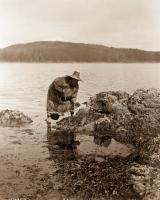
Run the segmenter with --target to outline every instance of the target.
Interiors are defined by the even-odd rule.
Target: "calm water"
[[[12,64],[8,63],[0,63],[0,109],[8,108],[9,109],[16,109],[30,113],[38,113],[40,114],[45,112],[47,91],[49,85],[55,77],[73,73],[74,70],[77,70],[81,72],[81,78],[85,81],[80,83],[80,89],[78,99],[81,103],[86,100],[91,96],[101,91],[114,90],[125,90],[129,92],[133,92],[136,88],[146,88],[155,87],[160,88],[160,64],[103,64],[37,64],[28,64],[16,63]]]
[[[55,180],[53,174],[57,169],[57,165],[61,166],[59,171],[64,171],[62,162],[68,162],[67,159],[73,159],[73,154],[78,162],[80,155],[88,155],[92,154],[96,157],[106,155],[117,156],[127,156],[133,151],[128,147],[114,141],[113,140],[108,148],[99,146],[94,144],[92,136],[81,135],[77,135],[77,139],[81,142],[76,150],[68,152],[63,150],[59,151],[50,151],[47,141],[47,130],[45,121],[46,115],[45,109],[46,107],[46,99],[48,87],[55,77],[73,73],[74,69],[80,71],[83,81],[80,86],[78,101],[82,102],[86,100],[91,96],[101,91],[114,90],[124,90],[131,92],[138,88],[146,88],[155,87],[160,88],[160,64],[8,64],[4,64],[0,63],[0,109],[17,109],[24,112],[33,118],[33,123],[25,127],[17,128],[4,128],[0,127],[0,156],[1,160],[0,181],[0,199],[8,199],[15,196],[25,196],[32,193],[37,195],[41,189],[41,185],[43,186],[46,176],[51,178],[47,179],[47,184],[53,181],[55,185],[62,181],[58,180],[59,172],[55,176]],[[59,191],[55,194],[55,190],[48,190],[46,195],[47,195],[45,199],[51,199],[50,195],[58,195],[57,199],[61,199],[61,191]],[[16,171],[20,172],[20,176],[15,175]],[[33,181],[33,185],[29,184]],[[73,181],[69,179],[68,181]]]

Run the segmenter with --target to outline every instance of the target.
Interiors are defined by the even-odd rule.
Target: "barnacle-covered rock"
[[[116,103],[121,102],[123,104],[125,104],[125,100],[129,98],[130,95],[127,93],[123,91],[116,91],[118,92],[112,91],[108,91],[110,92],[102,92],[95,95],[97,96],[90,98],[89,104],[92,110],[93,109],[95,111],[108,114],[109,113],[110,113],[115,110],[114,106]]]
[[[94,125],[97,120],[104,117],[105,115],[101,113],[96,112],[91,109],[90,110],[87,106],[86,108],[81,108],[74,116],[70,117],[70,120],[67,116],[67,118],[64,118],[58,122],[57,123],[58,127],[59,126],[63,128],[61,129],[68,128],[69,124],[69,120],[70,122],[70,129],[75,131],[76,132],[86,133],[90,135],[93,134],[94,129]]]
[[[95,126],[94,133],[96,139],[95,142],[98,141],[99,144],[103,143],[109,138],[113,138],[119,142],[132,144],[138,152],[139,161],[145,163],[149,163],[152,165],[160,165],[160,105],[160,90],[156,89],[150,89],[146,90],[140,89],[134,92],[130,97],[128,94],[128,97],[121,95],[122,99],[117,99],[111,103],[112,111],[105,116],[108,117],[103,120],[95,122]]]
[[[94,142],[99,145],[109,145],[112,140],[113,139],[124,144],[132,146],[135,150],[125,158],[116,157],[112,158],[107,157],[103,160],[98,161],[94,159],[91,160],[87,157],[86,159],[82,159],[80,163],[75,163],[74,167],[66,167],[64,183],[67,192],[71,190],[73,194],[77,193],[82,194],[82,191],[86,191],[84,195],[89,194],[89,197],[94,197],[98,198],[102,196],[106,199],[129,199],[152,200],[158,200],[160,195],[160,90],[156,89],[150,89],[146,90],[142,89],[138,89],[131,95],[125,92],[106,92],[100,93],[90,99],[86,107],[78,111],[76,115],[71,118],[71,126],[75,131],[80,131],[85,134],[87,129],[94,137]],[[68,117],[59,122],[59,125],[65,125],[67,128]],[[66,174],[69,174],[68,179]]]
[[[155,165],[160,167],[160,90],[158,89],[150,89],[146,90],[140,89],[136,91],[135,91],[132,96],[128,99],[128,106],[129,110],[133,113],[133,117],[130,122],[128,128],[129,126],[129,134],[131,139],[131,143],[136,147],[139,153],[139,157],[142,162],[150,163],[151,165]]]
[[[106,113],[106,117],[95,122],[94,131],[95,142],[98,141],[102,141],[98,143],[100,144],[104,144],[106,139],[107,141],[109,138],[113,138],[120,142],[124,142],[128,143],[128,135],[129,129],[128,125],[130,121],[132,118],[132,114],[129,110],[127,106],[127,101],[130,96],[130,95],[125,92],[121,91],[122,92],[118,91],[119,92],[106,92],[105,95],[109,98],[105,98],[107,102],[108,103],[110,95],[113,97],[111,98],[115,100],[114,101],[110,101],[110,112]],[[96,97],[91,100],[91,103],[94,102],[94,104],[90,104],[95,108],[95,105],[100,105],[100,104],[96,102],[99,102],[99,96],[97,93]],[[104,104],[106,103],[104,102],[103,102]],[[101,92],[100,95],[101,97]]]
[[[152,88],[150,89],[145,90],[143,89],[139,89],[134,92],[128,100],[127,105],[128,103],[128,108],[129,108],[131,112],[138,114],[143,113],[149,114],[153,113],[153,112],[158,114],[158,113],[160,110],[160,90],[158,89]]]
[[[22,112],[14,110],[7,110],[9,109],[0,111],[0,126],[7,127],[18,127],[32,123],[32,119],[26,115]]]
[[[150,163],[151,165],[155,165],[160,164],[160,102],[160,90],[156,89],[150,89],[146,90],[142,89],[138,89],[131,95],[125,92],[121,91],[114,92],[112,91],[106,92],[102,92],[91,98],[87,104],[88,107],[79,110],[75,116],[71,118],[70,123],[71,127],[76,131],[80,131],[84,133],[89,133],[94,135],[94,142],[100,145],[105,144],[109,144],[112,138],[121,143],[130,144],[134,146],[137,152],[137,156],[139,157],[139,161],[143,163]],[[65,118],[58,123],[64,128],[68,123],[68,118]]]
[[[153,200],[158,200],[160,195],[160,169],[154,168],[146,165],[142,165],[136,164],[137,165],[133,165],[128,171],[128,174],[130,174],[129,183],[132,185],[134,193],[139,195],[142,198],[140,199]]]

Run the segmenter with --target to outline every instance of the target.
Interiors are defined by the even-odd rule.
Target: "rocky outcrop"
[[[145,90],[139,89],[125,99],[122,94],[121,98],[117,99],[113,102],[106,100],[107,104],[111,103],[110,104],[110,111],[104,118],[99,120],[95,122],[95,127],[94,132],[95,138],[98,138],[101,143],[102,143],[109,138],[113,138],[118,141],[124,143],[128,143],[133,145],[137,151],[137,155],[139,156],[139,160],[144,163],[149,163],[155,165],[160,164],[160,156],[159,158],[160,145],[160,90],[154,89]],[[95,97],[94,101],[96,102],[97,100]],[[108,95],[108,93],[105,94]]]
[[[139,196],[139,199],[150,200],[158,200],[160,195],[160,169],[146,165],[142,165],[136,164],[129,168],[128,173],[129,174],[130,174],[128,181],[128,182],[132,187],[132,191]]]
[[[26,125],[32,123],[32,119],[26,115],[22,112],[17,111],[13,110],[4,110],[0,111],[0,126],[7,127],[18,127]]]
[[[153,164],[153,166],[160,164],[160,98],[160,90],[156,89],[150,89],[146,90],[140,89],[137,90],[131,95],[125,92],[117,91],[119,92],[112,92],[112,91],[100,93],[94,97],[90,99],[86,108],[80,109],[76,115],[71,119],[71,127],[75,130],[91,134],[94,135],[94,139],[95,143],[100,144],[109,144],[112,138],[119,142],[133,145],[135,148],[140,162]],[[59,124],[67,127],[67,119],[63,119]]]
[[[63,128],[61,129],[68,129],[69,125],[69,121],[70,121],[70,129],[73,130],[75,131],[73,132],[79,132],[92,135],[94,130],[94,125],[97,120],[104,117],[105,115],[98,112],[95,112],[91,109],[87,107],[85,108],[80,108],[78,112],[72,118],[71,116],[69,120],[68,118],[63,118],[61,121],[57,122],[57,125],[61,127]]]
[[[126,161],[127,171],[122,165],[121,172],[125,169],[126,179],[122,184],[128,185],[133,193],[134,198],[139,199],[159,199],[160,191],[160,89],[138,89],[131,95],[122,91],[112,92],[112,91],[100,93],[90,99],[87,103],[87,107],[80,110],[77,113],[71,120],[71,127],[78,132],[90,134],[94,136],[94,143],[101,145],[109,145],[112,138],[119,142],[132,145],[135,150],[130,157],[131,158],[130,162]],[[60,125],[67,126],[67,119],[64,119],[58,123]],[[113,159],[115,163],[117,161]],[[114,186],[116,188],[116,182]]]

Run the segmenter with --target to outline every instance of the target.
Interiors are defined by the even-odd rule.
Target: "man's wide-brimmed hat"
[[[79,81],[83,81],[80,79],[80,72],[76,71],[73,71],[75,72],[71,75],[66,75],[68,76]]]

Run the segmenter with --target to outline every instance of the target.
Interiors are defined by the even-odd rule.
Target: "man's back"
[[[72,85],[68,78],[69,77],[63,76],[65,77],[59,77],[55,79],[49,87],[47,99],[47,111],[49,112],[53,112],[53,111],[59,112],[63,110],[64,110],[65,113],[69,108],[68,104],[74,103],[76,100],[79,87],[78,84]],[[58,108],[62,108],[63,105],[63,109],[61,109],[58,111]],[[65,109],[65,105],[66,105],[66,109]],[[72,102],[70,101],[73,100]]]

